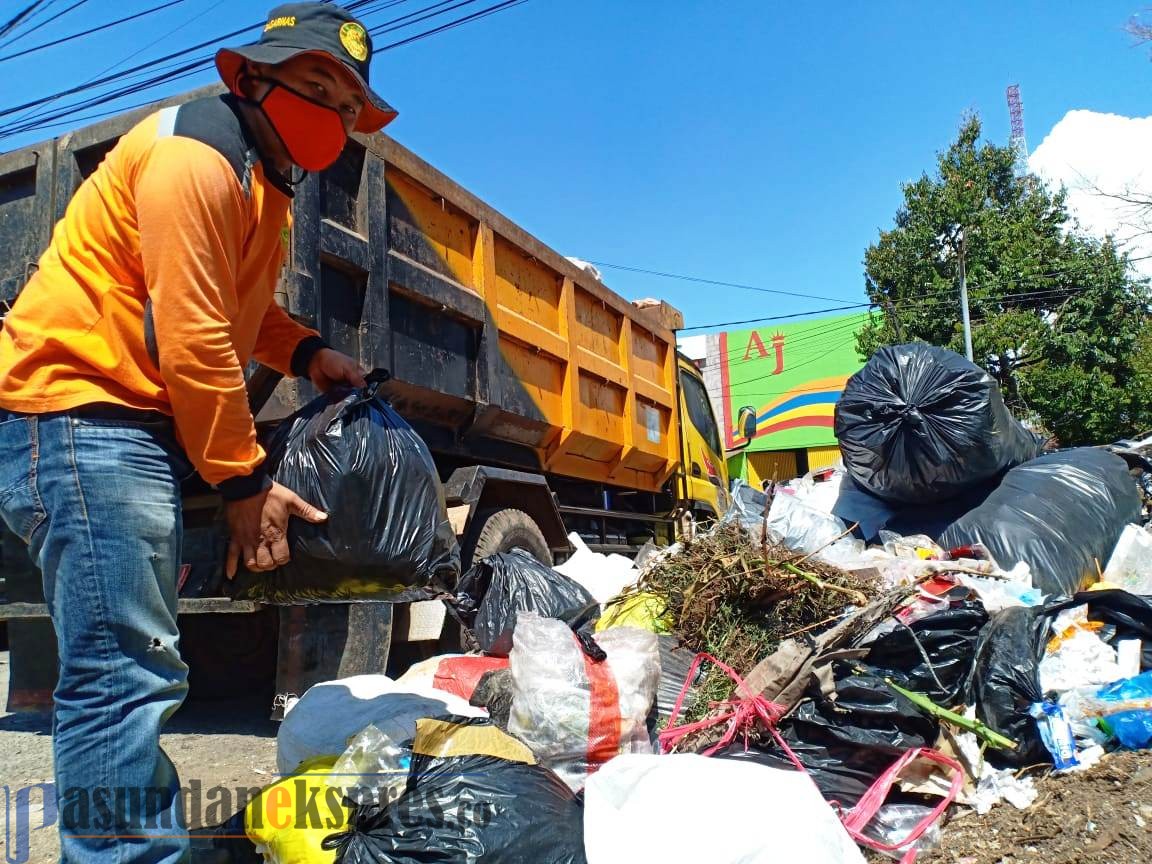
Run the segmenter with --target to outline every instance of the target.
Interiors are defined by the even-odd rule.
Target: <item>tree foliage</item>
[[[1015,174],[1013,148],[981,141],[981,123],[974,115],[963,122],[956,140],[939,155],[935,172],[903,186],[904,201],[891,228],[865,254],[866,289],[878,310],[858,336],[858,347],[865,357],[881,346],[919,340],[963,351],[959,290],[960,257],[966,265],[975,360],[998,379],[1008,403],[1018,415],[1069,445],[1108,441],[1152,426],[1152,361],[1148,360],[1152,342],[1148,331],[1149,291],[1111,241],[1080,235],[1067,210],[1063,191],[1050,191],[1035,177]]]

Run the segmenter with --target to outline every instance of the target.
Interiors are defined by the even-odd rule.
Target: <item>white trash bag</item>
[[[310,688],[286,714],[277,733],[277,764],[280,774],[293,773],[301,762],[317,756],[343,754],[353,738],[371,724],[393,741],[403,742],[413,738],[417,719],[455,713],[467,717],[485,717],[487,712],[450,693],[419,686],[402,686],[385,675],[363,675],[319,683]]]
[[[807,774],[741,761],[687,754],[666,755],[627,755],[614,759],[589,778],[585,791],[585,850],[588,864],[635,864],[648,861],[703,862],[710,864],[779,864],[790,861],[805,864],[864,864],[865,859]]]

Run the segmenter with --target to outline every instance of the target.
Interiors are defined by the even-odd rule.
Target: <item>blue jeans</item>
[[[189,860],[177,770],[159,746],[160,728],[182,702],[187,690],[187,668],[179,655],[177,622],[177,578],[181,549],[180,481],[192,471],[175,439],[170,421],[157,414],[128,419],[85,409],[73,414],[17,415],[0,410],[0,513],[10,529],[25,541],[42,573],[45,596],[56,633],[59,653],[59,681],[54,694],[53,743],[63,862],[90,864],[170,864]]]

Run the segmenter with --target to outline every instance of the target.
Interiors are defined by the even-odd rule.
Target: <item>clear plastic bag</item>
[[[848,569],[858,565],[864,552],[864,543],[847,535],[847,526],[838,518],[809,506],[795,496],[787,493],[779,493],[773,500],[764,529],[772,542],[779,543],[797,552],[811,554],[828,563]]]
[[[1137,525],[1127,525],[1120,537],[1103,573],[1104,581],[1108,582],[1133,593],[1143,595],[1152,594],[1152,534]]]
[[[923,805],[907,804],[884,804],[864,829],[863,833],[870,838],[886,845],[892,845],[897,843],[925,820],[932,812],[932,808]],[[936,822],[914,842],[902,846],[896,851],[879,850],[880,854],[900,861],[911,850],[920,853],[930,851],[938,846],[942,837],[940,822]]]
[[[389,803],[399,797],[406,784],[412,753],[399,745],[373,725],[369,725],[353,738],[348,747],[336,762],[327,778],[328,786],[341,791],[344,797],[360,805]]]
[[[652,707],[661,673],[657,636],[650,631],[629,627],[611,628],[593,637],[608,658],[599,664],[587,657],[570,628],[562,621],[543,618],[532,612],[524,612],[519,617],[510,658],[514,692],[508,731],[527,743],[540,762],[555,771],[575,791],[583,786],[589,773],[618,754],[653,752],[645,721]]]

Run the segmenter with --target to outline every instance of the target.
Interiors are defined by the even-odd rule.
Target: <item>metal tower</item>
[[[1011,132],[1010,143],[1014,150],[1016,159],[1015,170],[1020,177],[1027,174],[1028,145],[1026,141],[1023,114],[1023,110],[1019,84],[1014,84],[1007,87],[1006,93],[1010,116],[1011,126]]]

